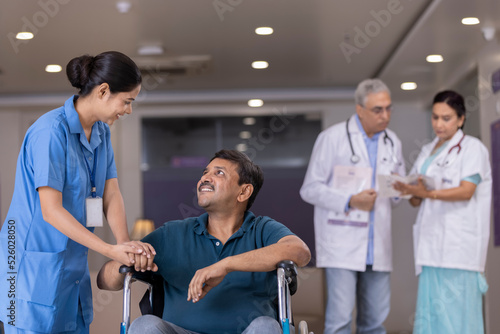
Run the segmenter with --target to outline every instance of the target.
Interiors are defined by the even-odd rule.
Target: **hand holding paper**
[[[356,195],[362,195],[361,201],[363,202],[363,207],[370,207],[368,203],[372,200],[371,198],[370,191],[375,191],[369,189],[373,172],[372,168],[368,167],[340,166],[334,166],[334,172],[333,187],[348,194],[354,194],[351,198],[351,204]],[[329,215],[329,221],[346,221],[367,223],[369,219],[369,212],[371,209],[366,210],[358,208],[354,205],[352,210],[339,212],[331,212]],[[373,197],[373,203],[375,200]]]
[[[427,176],[414,174],[404,177],[394,174],[392,175],[377,175],[380,196],[385,197],[399,197],[408,199],[413,196],[420,197],[429,190],[434,190],[435,188],[433,179]]]

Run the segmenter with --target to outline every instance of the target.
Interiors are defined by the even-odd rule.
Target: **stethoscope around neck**
[[[465,133],[464,133],[458,143],[454,145],[450,148],[445,156],[441,162],[437,162],[436,164],[440,167],[445,167],[451,164],[458,156],[462,148],[461,145],[462,142],[465,137]],[[454,158],[450,159],[448,159],[448,158],[455,148],[456,150],[457,148],[457,153]]]
[[[351,156],[350,160],[353,164],[357,164],[360,160],[360,157],[356,154],[354,150],[350,133],[349,128],[349,122],[351,118],[350,116],[346,122],[346,131],[350,148],[351,150]],[[389,141],[391,145],[391,154],[393,162],[397,165],[398,161],[394,153],[394,144],[393,140],[389,137],[386,130],[384,130],[384,137],[383,139],[384,145],[387,145],[387,141]]]

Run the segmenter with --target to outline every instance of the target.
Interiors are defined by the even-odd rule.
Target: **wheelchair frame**
[[[291,297],[297,290],[297,269],[295,264],[291,261],[283,261],[278,264],[277,269],[278,297],[278,320],[282,328],[284,334],[290,334],[290,326],[294,325],[292,312]],[[122,321],[120,327],[120,334],[126,334],[130,325],[131,293],[131,285],[133,281],[139,281],[147,285],[147,289],[149,308],[155,315],[155,307],[153,301],[153,294],[155,290],[154,284],[151,282],[153,275],[151,272],[145,274],[136,272],[133,267],[128,267],[124,265],[120,267],[120,273],[125,274],[123,290],[123,306]],[[299,333],[304,334],[308,334],[307,323],[301,321],[299,325]]]

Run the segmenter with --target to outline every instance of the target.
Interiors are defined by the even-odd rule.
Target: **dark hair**
[[[461,127],[462,130],[465,123],[466,113],[464,99],[461,95],[454,91],[446,90],[447,91],[442,91],[436,94],[433,101],[433,105],[437,103],[446,103],[450,107],[456,112],[458,118],[464,117],[464,121]]]
[[[217,158],[227,160],[234,162],[238,164],[239,185],[246,184],[250,184],[254,187],[253,192],[248,201],[247,205],[246,210],[249,210],[253,203],[264,182],[264,178],[263,173],[260,167],[252,162],[245,154],[235,150],[227,150],[223,149],[215,153],[214,157],[209,161],[211,161]]]
[[[108,83],[111,93],[124,92],[130,92],[142,82],[141,72],[137,66],[128,56],[116,51],[108,51],[95,56],[85,55],[74,58],[67,64],[66,69],[67,76],[72,86],[78,88],[80,96],[86,96],[97,86],[103,83]]]

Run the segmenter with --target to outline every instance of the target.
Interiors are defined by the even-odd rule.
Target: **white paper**
[[[402,196],[400,191],[396,190],[393,186],[396,181],[407,184],[416,184],[418,181],[418,177],[422,178],[424,184],[428,190],[435,190],[435,183],[433,178],[423,175],[414,174],[404,177],[396,174],[386,175],[377,174],[378,188],[378,195],[382,197],[398,197],[407,199],[411,198],[411,195]]]
[[[338,166],[334,166],[334,172],[333,187],[338,190],[345,191],[346,193],[354,195],[371,187],[371,180],[373,171],[371,167]],[[329,222],[343,221],[344,222],[356,222],[367,223],[369,220],[369,211],[365,211],[353,209],[346,214],[345,212],[335,212],[329,214]]]
[[[103,203],[102,198],[98,197],[94,198],[90,197],[86,199],[86,210],[87,216],[86,227],[103,227]]]

